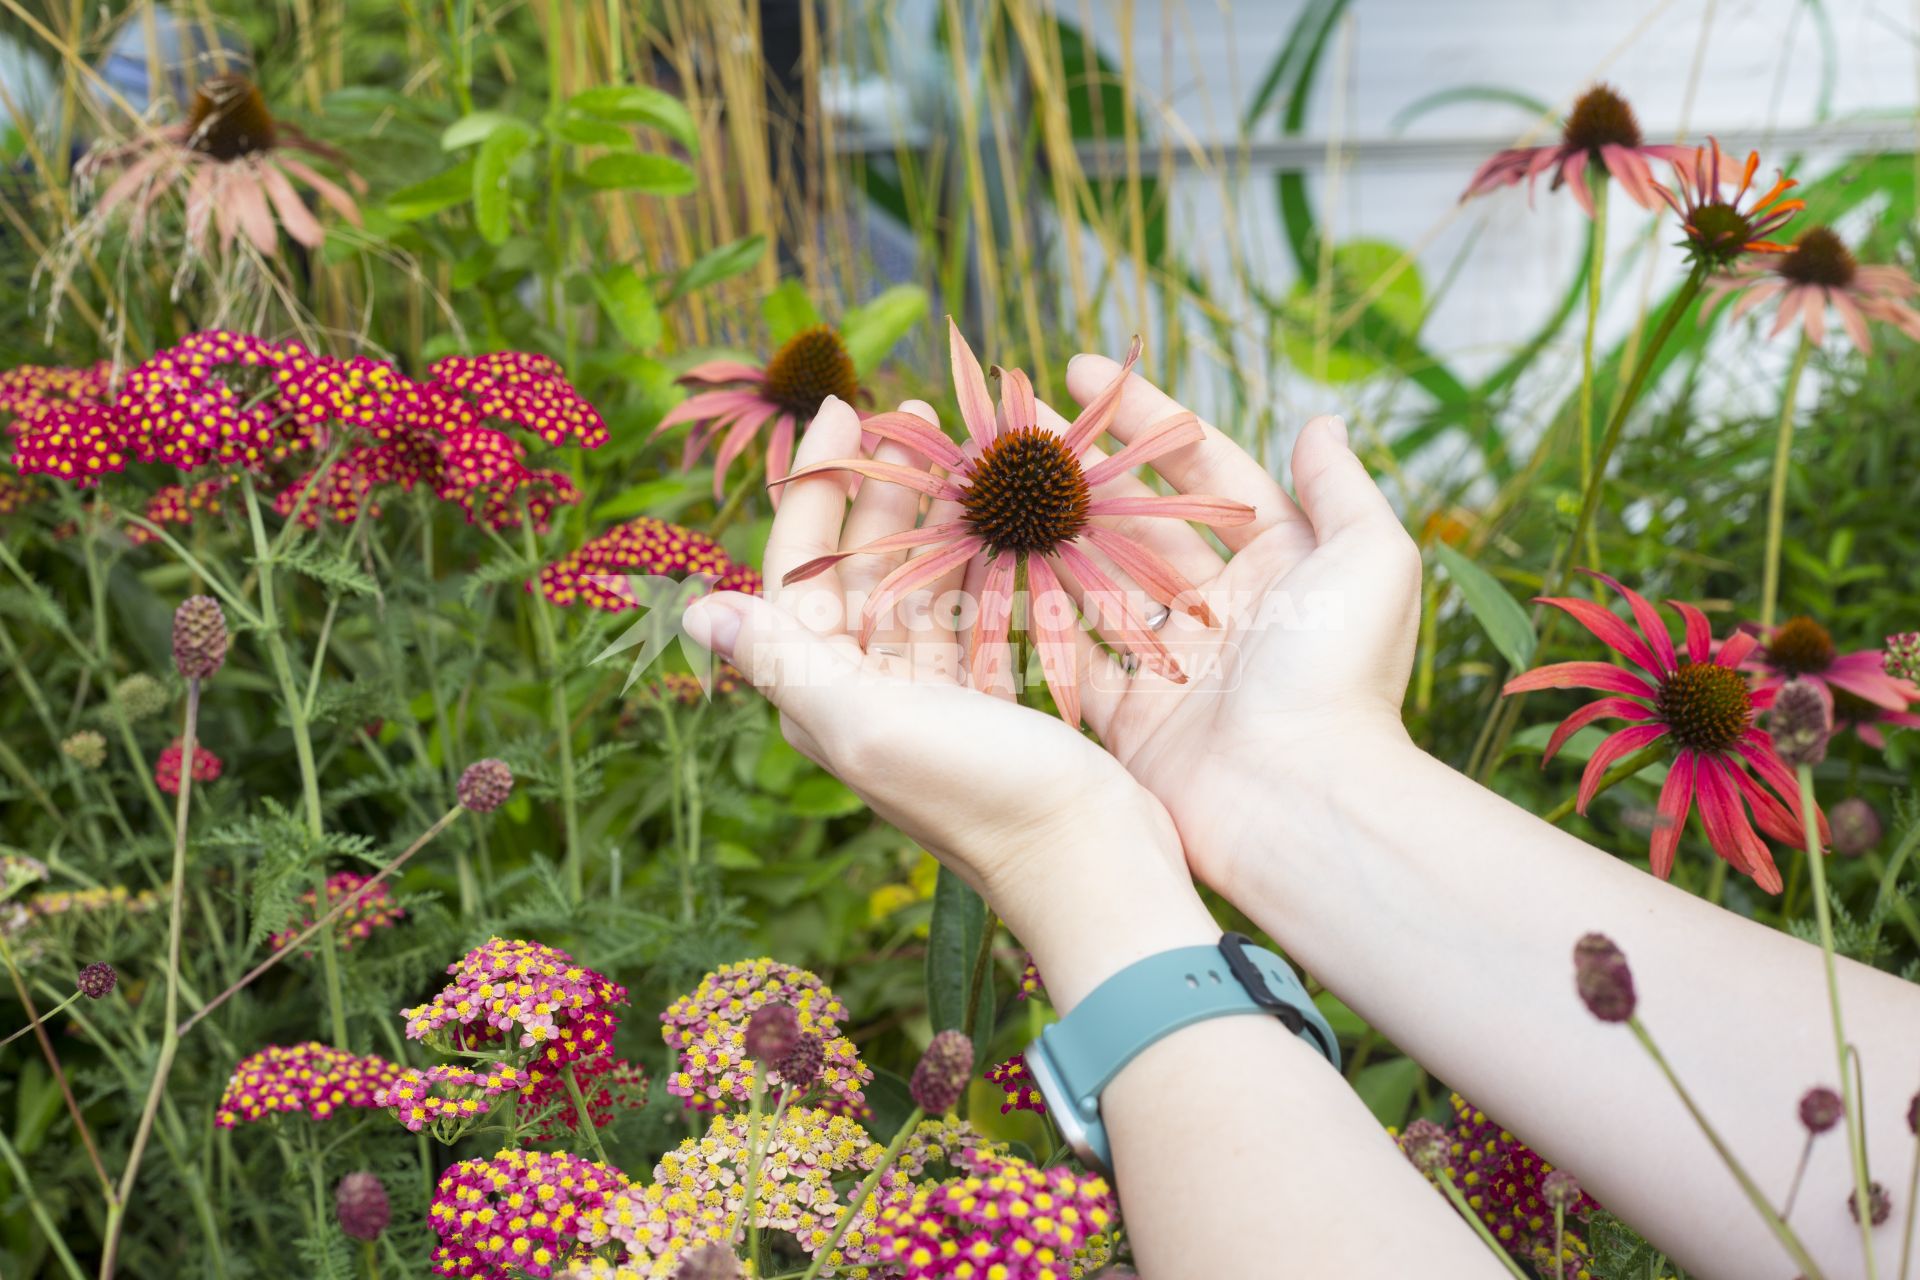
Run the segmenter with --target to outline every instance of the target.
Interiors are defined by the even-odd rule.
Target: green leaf
[[[794,788],[788,799],[788,810],[797,816],[826,818],[843,816],[860,811],[865,803],[852,791],[836,779],[826,774],[817,774],[801,780]]]
[[[628,347],[647,349],[657,346],[662,336],[662,322],[651,287],[632,264],[618,264],[602,271],[592,278],[594,292]]]
[[[636,142],[630,131],[616,124],[588,117],[570,114],[562,117],[551,126],[555,135],[572,144],[586,146],[600,146],[632,151]]]
[[[691,193],[696,186],[694,172],[681,161],[666,156],[638,153],[615,153],[597,157],[588,163],[583,173],[586,183],[604,190],[631,190],[653,195],[676,196]]]
[[[693,151],[698,151],[698,132],[691,114],[681,101],[658,89],[636,85],[613,85],[593,88],[576,95],[567,104],[570,111],[608,121],[645,124],[660,130]]]
[[[765,236],[757,234],[717,247],[693,262],[676,278],[668,296],[669,301],[739,274],[751,268],[765,252],[767,245]]]
[[[967,994],[986,921],[985,901],[944,865],[937,874],[929,931],[926,974],[928,1012],[933,1030],[959,1029],[964,1025]],[[982,983],[975,1022],[976,1063],[982,1060],[992,1031],[992,982]]]
[[[390,196],[386,204],[388,215],[402,222],[418,221],[467,202],[473,198],[475,164],[468,161],[423,181],[404,188]]]
[[[1399,1126],[1404,1122],[1415,1091],[1423,1075],[1422,1067],[1412,1059],[1403,1057],[1384,1062],[1376,1063],[1363,1069],[1353,1083],[1355,1092],[1384,1126]]]
[[[1378,240],[1354,240],[1338,246],[1331,255],[1331,285],[1326,316],[1321,315],[1321,292],[1315,281],[1297,280],[1281,307],[1282,347],[1290,363],[1313,374],[1319,363],[1318,332],[1322,323],[1332,324],[1364,297],[1371,296],[1378,282],[1395,272],[1367,309],[1381,323],[1379,339],[1370,343],[1360,329],[1352,329],[1330,342],[1326,358],[1326,381],[1335,384],[1358,381],[1407,356],[1424,316],[1426,304],[1422,281],[1415,264],[1401,265],[1406,250]]]
[[[512,164],[531,144],[533,134],[527,130],[500,129],[489,135],[481,145],[473,167],[473,192],[476,226],[485,241],[496,246],[504,243],[509,235],[509,174]]]
[[[1537,639],[1531,622],[1524,610],[1490,574],[1444,542],[1435,542],[1436,554],[1462,595],[1468,607],[1514,672],[1526,669],[1535,650]]]
[[[1337,1038],[1352,1040],[1364,1035],[1370,1028],[1363,1019],[1341,1000],[1330,992],[1324,991],[1314,997],[1315,1005],[1326,1019]]]
[[[593,517],[597,520],[622,520],[644,514],[657,514],[656,509],[678,497],[689,487],[696,487],[696,496],[701,496],[692,476],[677,472],[631,486],[596,506]]]
[[[800,281],[790,279],[782,282],[762,300],[762,312],[768,326],[770,340],[776,346],[783,345],[799,332],[823,323]]]
[[[930,306],[927,292],[918,286],[907,284],[889,288],[865,304],[846,312],[840,327],[841,338],[853,360],[856,371],[863,378],[872,372],[899,341],[903,338],[926,316]]]
[[[457,150],[483,142],[498,131],[509,129],[531,134],[531,127],[519,118],[507,113],[489,110],[471,112],[448,126],[441,136],[442,149],[448,151]]]
[[[875,1132],[892,1134],[899,1131],[914,1109],[909,1083],[899,1076],[882,1068],[874,1068],[874,1080],[863,1089],[873,1116],[871,1128]],[[57,1108],[59,1100],[55,1093],[54,1101]]]

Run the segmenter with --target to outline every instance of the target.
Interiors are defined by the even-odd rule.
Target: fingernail
[[[728,658],[732,657],[743,620],[737,611],[715,598],[709,597],[690,605],[683,618],[683,625],[690,638],[703,647]]]
[[[1351,449],[1348,426],[1343,417],[1335,415],[1326,419],[1328,429],[1343,448]]]

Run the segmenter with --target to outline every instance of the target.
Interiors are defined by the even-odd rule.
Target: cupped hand
[[[1160,633],[1189,678],[1177,684],[1145,669],[1128,674],[1109,654],[1085,643],[1083,697],[1086,720],[1114,755],[1168,807],[1195,875],[1231,898],[1239,867],[1278,834],[1248,828],[1249,797],[1302,780],[1334,761],[1364,760],[1369,743],[1406,739],[1400,712],[1415,648],[1421,567],[1417,548],[1351,448],[1341,419],[1321,416],[1305,424],[1292,452],[1292,474],[1297,501],[1245,451],[1209,424],[1201,441],[1154,460],[1153,469],[1182,493],[1215,495],[1247,504],[1256,511],[1252,521],[1217,531],[1231,556],[1224,559],[1188,525],[1145,519],[1124,527],[1194,582],[1221,624],[1210,628],[1176,607]],[[1123,443],[1183,408],[1136,374],[1122,392],[1110,432]],[[1068,367],[1068,388],[1083,405],[1108,385],[1120,367],[1101,355],[1080,355]],[[1109,491],[1146,490],[1138,477],[1121,477]]]
[[[823,474],[788,484],[775,517],[765,555],[766,598],[722,592],[690,606],[684,624],[693,639],[729,659],[779,709],[782,732],[798,750],[843,780],[879,814],[915,839],[980,892],[1039,958],[1050,989],[1085,987],[1123,959],[1109,954],[1116,934],[1137,954],[1218,936],[1193,887],[1166,810],[1113,756],[1054,717],[966,687],[961,633],[932,611],[882,625],[864,650],[849,629],[862,596],[910,553],[862,555],[788,586],[782,580],[802,563],[915,526],[919,495],[898,485],[866,482],[850,503],[844,478]],[[858,453],[860,424],[847,404],[830,398],[800,443],[794,468]],[[924,468],[925,461],[888,442],[877,451],[879,460]],[[910,401],[901,408],[935,422],[930,407]],[[957,576],[934,585],[932,595],[963,586]],[[935,506],[928,523],[956,516]]]

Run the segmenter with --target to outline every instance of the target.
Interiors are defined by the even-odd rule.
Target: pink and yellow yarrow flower
[[[1765,302],[1778,300],[1776,318],[1768,337],[1779,335],[1798,317],[1809,340],[1817,344],[1825,339],[1826,310],[1830,305],[1856,347],[1865,354],[1871,351],[1868,320],[1886,323],[1912,339],[1920,340],[1920,313],[1907,301],[1920,291],[1920,282],[1896,266],[1860,264],[1837,234],[1826,226],[1808,228],[1786,251],[1750,259],[1727,274],[1715,277],[1708,286],[1708,304],[1729,293],[1737,295],[1729,316],[1735,321]]]
[[[1656,182],[1654,187],[1680,217],[1686,236],[1685,245],[1693,262],[1723,269],[1746,253],[1779,254],[1789,252],[1790,247],[1768,239],[1805,206],[1803,200],[1784,197],[1798,183],[1777,173],[1774,185],[1748,200],[1759,165],[1759,153],[1751,151],[1735,179],[1732,164],[1714,139],[1707,146],[1693,148],[1672,162],[1678,193]],[[1731,196],[1724,192],[1728,183],[1734,187]]]
[[[1587,91],[1575,104],[1564,121],[1561,140],[1555,144],[1502,150],[1486,161],[1471,179],[1461,200],[1527,181],[1530,189],[1541,173],[1552,172],[1550,190],[1569,185],[1578,203],[1590,218],[1595,212],[1587,172],[1591,166],[1614,177],[1628,196],[1643,208],[1654,208],[1657,186],[1652,177],[1649,161],[1677,161],[1690,153],[1691,147],[1645,143],[1632,107],[1612,88],[1602,83]]]
[[[926,525],[810,561],[785,576],[788,584],[816,575],[849,556],[925,549],[882,579],[863,607],[859,639],[864,647],[881,617],[910,594],[977,560],[983,570],[978,615],[967,657],[970,681],[976,688],[992,688],[1006,656],[1017,569],[1024,563],[1033,600],[1032,622],[1043,671],[1062,718],[1076,727],[1081,721],[1074,630],[1077,618],[1060,580],[1065,572],[1100,606],[1097,629],[1178,683],[1185,680],[1156,632],[1140,617],[1120,586],[1087,553],[1099,552],[1161,604],[1183,610],[1208,626],[1217,621],[1193,584],[1150,548],[1096,519],[1157,516],[1223,527],[1247,523],[1254,509],[1224,498],[1198,495],[1099,494],[1100,489],[1136,467],[1203,439],[1203,427],[1191,412],[1181,412],[1148,427],[1122,449],[1087,466],[1082,457],[1107,429],[1140,348],[1137,338],[1116,377],[1060,435],[1042,424],[1028,375],[1017,369],[1000,370],[1002,397],[997,415],[980,364],[957,327],[950,320],[950,355],[958,403],[969,439],[961,446],[925,420],[910,413],[880,413],[862,422],[866,433],[913,448],[946,474],[866,457],[822,461],[794,472],[787,480],[838,472],[910,488],[948,506]]]
[[[1772,706],[1775,689],[1753,689],[1740,669],[1760,643],[1751,633],[1737,632],[1715,649],[1710,624],[1698,607],[1669,600],[1685,623],[1685,657],[1677,654],[1664,620],[1650,601],[1604,574],[1591,573],[1627,599],[1638,630],[1596,602],[1574,598],[1541,598],[1538,602],[1560,609],[1640,670],[1590,660],[1552,664],[1517,676],[1504,687],[1505,694],[1564,688],[1592,689],[1613,695],[1576,710],[1552,734],[1543,757],[1543,767],[1578,729],[1605,718],[1632,722],[1603,740],[1588,762],[1577,793],[1576,811],[1584,814],[1608,770],[1622,758],[1666,739],[1674,753],[1659,799],[1650,855],[1653,874],[1667,879],[1688,814],[1697,804],[1709,842],[1718,855],[1772,894],[1784,887],[1768,847],[1749,823],[1748,810],[1764,833],[1787,846],[1799,846],[1803,832],[1797,780],[1777,756],[1768,733],[1754,725],[1757,713]],[[1821,840],[1830,839],[1825,816],[1815,808]]]

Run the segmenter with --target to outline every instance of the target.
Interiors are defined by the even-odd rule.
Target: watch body
[[[1065,1018],[1045,1028],[1025,1053],[1025,1064],[1066,1144],[1091,1168],[1111,1172],[1110,1148],[1099,1110],[1104,1087],[1140,1052],[1172,1032],[1211,1018],[1251,1013],[1274,1015],[1339,1068],[1340,1052],[1331,1029],[1287,964],[1274,953],[1254,946],[1241,934],[1227,934],[1218,947],[1185,947],[1145,958],[1107,979]]]

